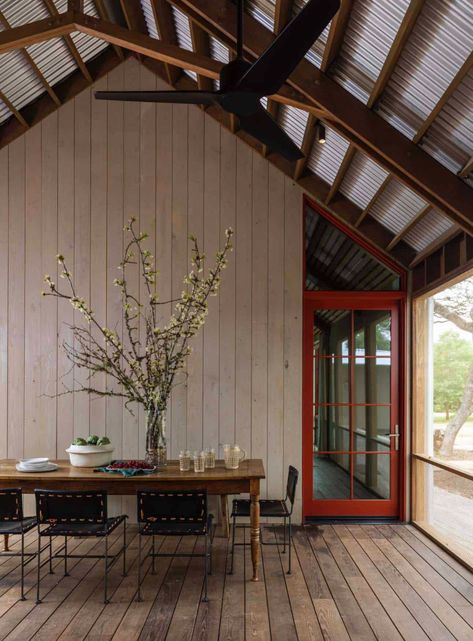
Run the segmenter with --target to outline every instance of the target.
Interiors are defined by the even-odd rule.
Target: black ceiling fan
[[[94,93],[97,99],[147,102],[210,105],[215,104],[238,117],[240,128],[277,153],[292,161],[302,158],[303,154],[291,139],[264,108],[259,100],[265,96],[270,96],[277,92],[336,13],[340,5],[340,0],[309,0],[298,14],[287,25],[257,60],[253,64],[243,59],[243,28],[244,0],[237,0],[238,7],[237,18],[237,56],[221,69],[219,91],[98,91]]]

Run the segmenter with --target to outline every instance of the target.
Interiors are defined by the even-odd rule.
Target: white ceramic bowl
[[[113,459],[112,455],[114,450],[113,445],[85,445],[81,446],[77,445],[71,445],[66,451],[69,455],[71,465],[78,467],[101,467],[110,464]]]

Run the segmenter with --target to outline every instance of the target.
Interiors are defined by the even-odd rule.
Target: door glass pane
[[[313,494],[315,499],[350,499],[350,493],[349,455],[345,454],[337,455],[333,454],[331,455],[318,455],[314,456],[314,483]]]
[[[359,454],[353,455],[354,459],[354,498],[365,499],[388,499],[390,495],[390,454]],[[390,451],[384,446],[378,445],[376,450],[386,452]]]

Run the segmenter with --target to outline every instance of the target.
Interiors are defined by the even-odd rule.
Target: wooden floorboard
[[[36,564],[32,562],[27,568],[25,581],[27,601],[20,600],[18,559],[0,558],[0,641],[382,641],[473,641],[473,575],[423,534],[406,525],[345,525],[335,524],[294,528],[293,571],[288,575],[288,553],[283,551],[281,530],[264,529],[264,539],[277,545],[262,547],[261,581],[254,583],[248,581],[252,569],[249,547],[236,547],[234,573],[230,575],[230,548],[226,538],[215,538],[213,553],[213,572],[209,577],[209,603],[202,602],[204,578],[202,558],[162,557],[156,560],[156,572],[152,573],[150,560],[146,558],[142,570],[142,602],[136,602],[138,536],[135,528],[131,526],[127,556],[127,576],[123,577],[119,562],[110,573],[110,604],[103,605],[103,562],[95,559],[69,561],[70,576],[63,576],[63,561],[54,560],[54,575],[43,567],[42,604],[35,605]],[[193,537],[173,538],[157,538],[156,548],[165,553],[202,552],[204,542]],[[70,550],[93,553],[101,549],[102,543],[95,540],[71,539]],[[121,532],[116,532],[111,543],[111,550],[119,549]],[[36,548],[35,532],[27,536],[28,551]],[[237,540],[248,542],[249,531],[238,530]],[[18,550],[17,539],[12,537],[11,548]],[[54,541],[55,550],[63,541]]]

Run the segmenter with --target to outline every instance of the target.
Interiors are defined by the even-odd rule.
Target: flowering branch
[[[63,255],[59,254],[57,260],[62,269],[60,277],[66,281],[65,290],[59,288],[47,274],[44,279],[49,289],[42,294],[66,300],[81,314],[85,325],[70,325],[74,342],[63,344],[67,357],[75,367],[87,369],[89,373],[87,383],[74,390],[102,396],[114,396],[126,399],[126,407],[135,402],[143,405],[146,411],[154,413],[165,410],[178,373],[184,366],[187,357],[191,352],[190,341],[204,324],[208,311],[208,298],[218,294],[222,270],[227,266],[227,257],[232,248],[231,240],[233,233],[231,229],[226,230],[224,248],[217,252],[214,266],[204,275],[205,255],[200,252],[196,238],[191,236],[192,247],[191,270],[184,278],[184,288],[179,298],[171,301],[160,301],[156,291],[156,281],[157,275],[152,254],[142,246],[148,234],[136,232],[133,217],[123,230],[130,235],[122,260],[118,267],[122,275],[114,280],[114,285],[120,289],[123,314],[123,335],[99,323],[91,307],[76,291],[72,277]],[[130,292],[127,282],[127,270],[132,265],[138,265],[148,299],[145,304]],[[157,320],[157,306],[170,303],[176,303],[172,314],[165,326],[159,326]],[[119,384],[117,389],[94,387],[94,376],[102,372]],[[143,323],[144,337],[140,339],[140,327]]]

